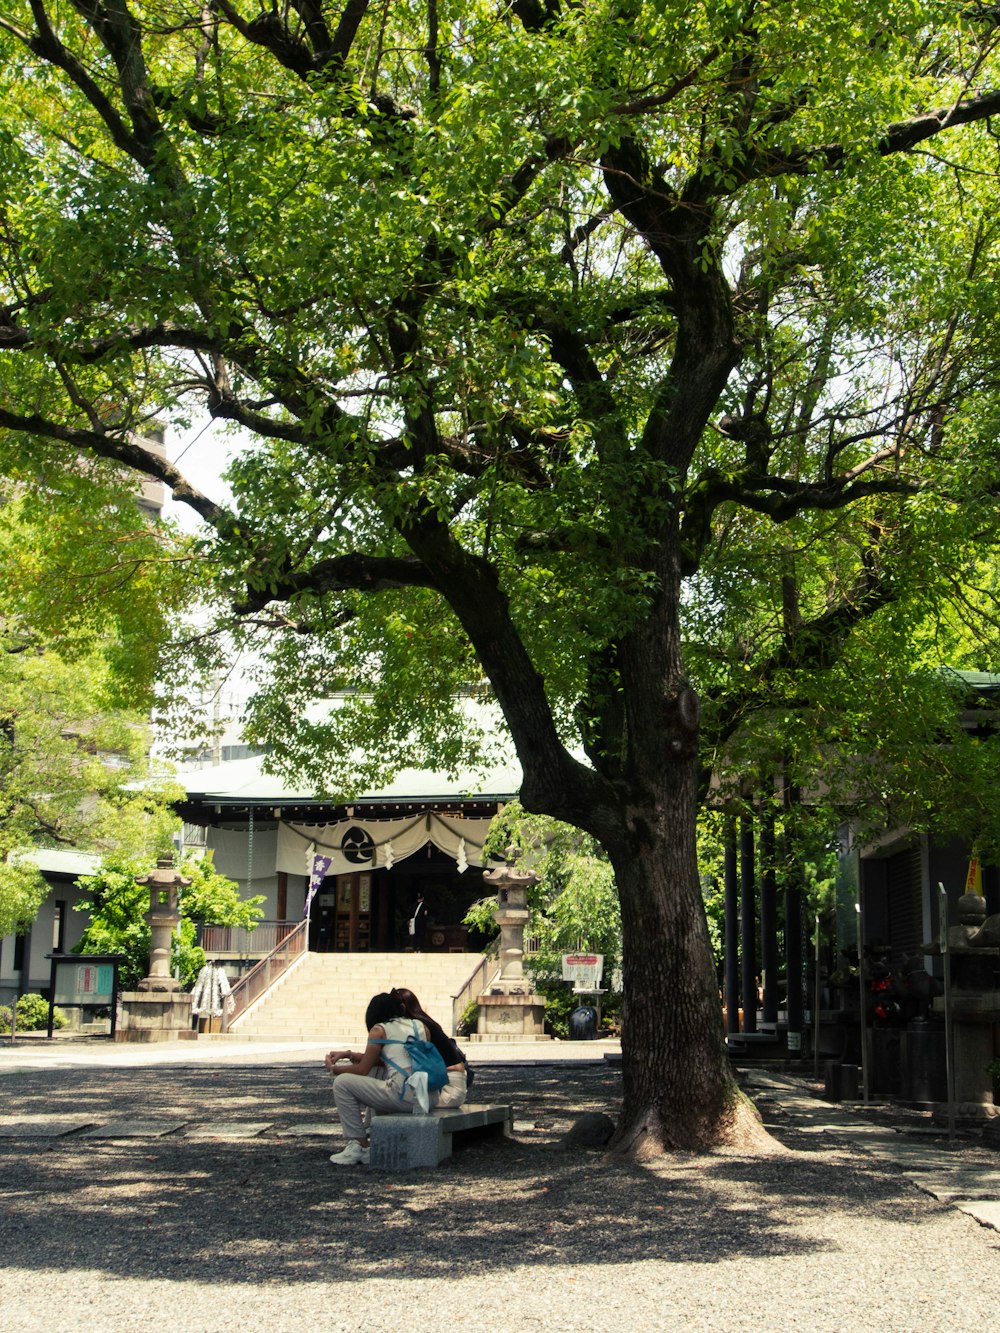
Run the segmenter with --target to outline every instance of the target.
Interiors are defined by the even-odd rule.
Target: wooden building
[[[471,940],[461,921],[471,903],[483,896],[483,846],[492,817],[519,791],[521,776],[516,763],[504,763],[482,774],[447,775],[416,769],[404,770],[386,789],[341,803],[317,799],[309,790],[265,773],[261,755],[179,775],[187,793],[177,808],[184,821],[184,847],[201,846],[212,851],[216,869],[238,882],[244,895],[265,895],[265,921],[300,921],[305,913],[311,871],[319,856],[329,861],[309,909],[311,951],[391,952],[412,947],[406,927],[419,893],[424,895],[430,923],[423,947],[429,951],[462,951],[479,947],[481,941]]]

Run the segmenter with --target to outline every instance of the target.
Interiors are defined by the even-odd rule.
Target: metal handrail
[[[230,996],[226,1001],[222,1022],[222,1031],[226,1032],[235,1021],[272,985],[286,972],[292,963],[307,950],[309,920],[303,920],[265,957],[233,985]]]
[[[492,974],[491,969],[498,969],[498,959],[484,954],[479,960],[463,987],[452,999],[452,1034],[456,1033],[459,1022],[465,1009],[472,999],[485,991],[488,979]]]
[[[209,959],[223,954],[237,954],[241,956],[265,956],[294,931],[300,922],[293,920],[260,920],[254,927],[202,924],[198,927],[197,942]]]

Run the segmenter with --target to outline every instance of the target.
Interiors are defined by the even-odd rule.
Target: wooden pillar
[[[777,929],[777,893],[775,863],[775,824],[773,811],[768,805],[761,816],[760,833],[760,865],[761,883],[760,910],[762,997],[762,1029],[775,1031],[777,1027],[779,993],[778,982],[779,955]]]
[[[787,989],[787,1046],[789,1057],[796,1058],[801,1056],[804,1015],[804,969],[802,893],[798,859],[792,855],[789,836],[786,830],[784,848],[784,859],[786,867],[785,900],[785,946]],[[797,800],[797,789],[786,790],[786,806]]]
[[[727,819],[724,834],[724,957],[725,979],[726,1023],[727,1033],[734,1034],[739,1032],[740,985],[739,958],[739,902],[737,846],[735,820]]]
[[[754,855],[755,851],[753,822],[749,814],[740,818],[740,885],[741,907],[741,957],[743,1013],[743,1032],[752,1033],[757,1032],[757,972],[756,933],[757,917]]]

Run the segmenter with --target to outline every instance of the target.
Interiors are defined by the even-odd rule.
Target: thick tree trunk
[[[644,1159],[669,1150],[703,1151],[722,1146],[759,1147],[771,1144],[751,1103],[740,1093],[729,1066],[721,1007],[696,863],[692,780],[662,792],[658,810],[636,811],[631,826],[647,835],[609,848],[621,899],[624,941],[623,1110],[611,1151]]]

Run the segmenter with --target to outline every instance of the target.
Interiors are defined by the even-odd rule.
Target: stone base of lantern
[[[115,1034],[115,1040],[121,1042],[144,1042],[195,1039],[198,1034],[191,1027],[191,996],[179,991],[137,991],[122,993],[120,1015]]]
[[[504,1041],[549,1040],[544,1031],[544,1017],[545,1001],[542,995],[527,992],[523,993],[484,993],[477,998],[478,1016],[476,1039],[480,1041]]]

